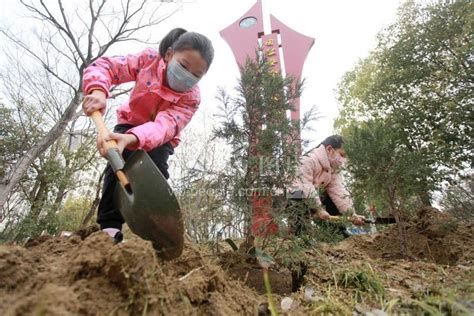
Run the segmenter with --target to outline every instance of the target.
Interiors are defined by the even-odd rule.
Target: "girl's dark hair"
[[[332,148],[337,149],[341,148],[344,143],[344,142],[343,138],[339,135],[332,135],[328,137],[319,145],[324,145],[325,147],[329,145],[333,146],[332,147]]]
[[[199,33],[193,32],[188,32],[184,29],[180,28],[175,28],[168,33],[161,41],[159,47],[159,52],[162,57],[164,57],[166,53],[167,49],[171,47],[175,51],[183,51],[189,49],[197,50],[206,62],[209,69],[214,57],[214,49],[210,40],[205,36]]]

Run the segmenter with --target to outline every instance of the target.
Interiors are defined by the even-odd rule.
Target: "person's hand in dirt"
[[[107,146],[106,142],[110,140],[115,140],[117,143],[117,148],[121,155],[123,151],[128,145],[132,147],[136,145],[138,141],[137,137],[133,134],[124,134],[109,132],[103,139],[98,133],[97,137],[97,147],[102,157],[106,157],[107,151],[108,146]]]
[[[102,115],[104,114],[106,105],[106,95],[103,91],[99,90],[93,90],[91,93],[85,96],[82,105],[83,110],[86,115],[89,116],[94,112],[96,111],[100,111]]]
[[[353,214],[351,218],[352,223],[355,225],[360,225],[358,226],[365,224],[365,217],[361,215]]]

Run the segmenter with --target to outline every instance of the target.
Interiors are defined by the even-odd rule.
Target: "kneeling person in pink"
[[[296,204],[300,206],[296,208],[296,214],[292,214],[290,224],[296,235],[300,235],[305,232],[308,220],[312,217],[317,217],[322,220],[329,220],[331,215],[336,216],[343,214],[350,214],[352,222],[357,225],[363,224],[363,217],[354,213],[353,208],[353,204],[349,194],[345,188],[340,173],[340,169],[343,165],[346,159],[346,154],[343,146],[344,142],[341,136],[337,135],[332,135],[324,140],[320,145],[307,153],[301,158],[299,167],[297,171],[296,178],[292,185],[291,193],[289,199],[290,204]]]
[[[180,131],[187,125],[198,108],[200,101],[200,91],[197,83],[207,73],[214,56],[214,49],[209,39],[201,34],[177,28],[169,32],[160,43],[158,52],[153,49],[146,49],[140,53],[116,57],[101,57],[87,67],[83,75],[83,89],[85,96],[83,103],[83,110],[88,116],[97,111],[104,111],[111,86],[134,81],[135,84],[128,101],[117,109],[117,124],[114,129],[105,139],[97,138],[97,146],[101,154],[105,156],[105,142],[112,139],[116,141],[123,158],[127,160],[135,150],[141,149],[146,151],[165,177],[169,178],[167,160],[178,144]],[[97,221],[102,229],[118,242],[122,239],[121,231],[124,220],[120,212],[113,203],[113,194],[117,180],[110,165],[106,166],[102,196],[99,206]]]

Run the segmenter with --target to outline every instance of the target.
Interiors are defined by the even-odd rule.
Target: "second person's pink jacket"
[[[312,150],[301,158],[300,164],[297,172],[296,179],[293,183],[292,188],[293,191],[303,191],[304,198],[311,199],[318,205],[321,205],[319,194],[321,189],[324,189],[341,213],[344,213],[353,208],[353,204],[349,194],[344,185],[341,176],[338,171],[333,169],[330,164],[324,144],[320,146]]]

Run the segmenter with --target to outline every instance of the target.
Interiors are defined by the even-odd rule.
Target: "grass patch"
[[[313,303],[308,310],[308,315],[351,315],[351,310],[346,307],[343,303],[335,299],[331,298],[326,298],[326,299]]]
[[[353,288],[357,290],[355,294],[360,294],[357,292],[362,292],[370,294],[378,298],[383,298],[385,294],[385,289],[379,276],[372,269],[369,264],[366,268],[349,269],[345,269],[337,273],[337,285],[347,288]]]
[[[455,300],[455,298],[451,296],[433,296],[429,295],[420,300],[410,299],[407,301],[402,301],[397,299],[387,302],[384,309],[388,314],[402,314],[406,313],[418,315],[430,315],[434,316],[455,315],[472,315],[472,309]]]
[[[337,243],[345,239],[345,238],[342,232],[345,227],[343,223],[335,223],[326,221],[314,220],[315,224],[311,232],[311,237],[320,242],[328,243],[333,244]]]

